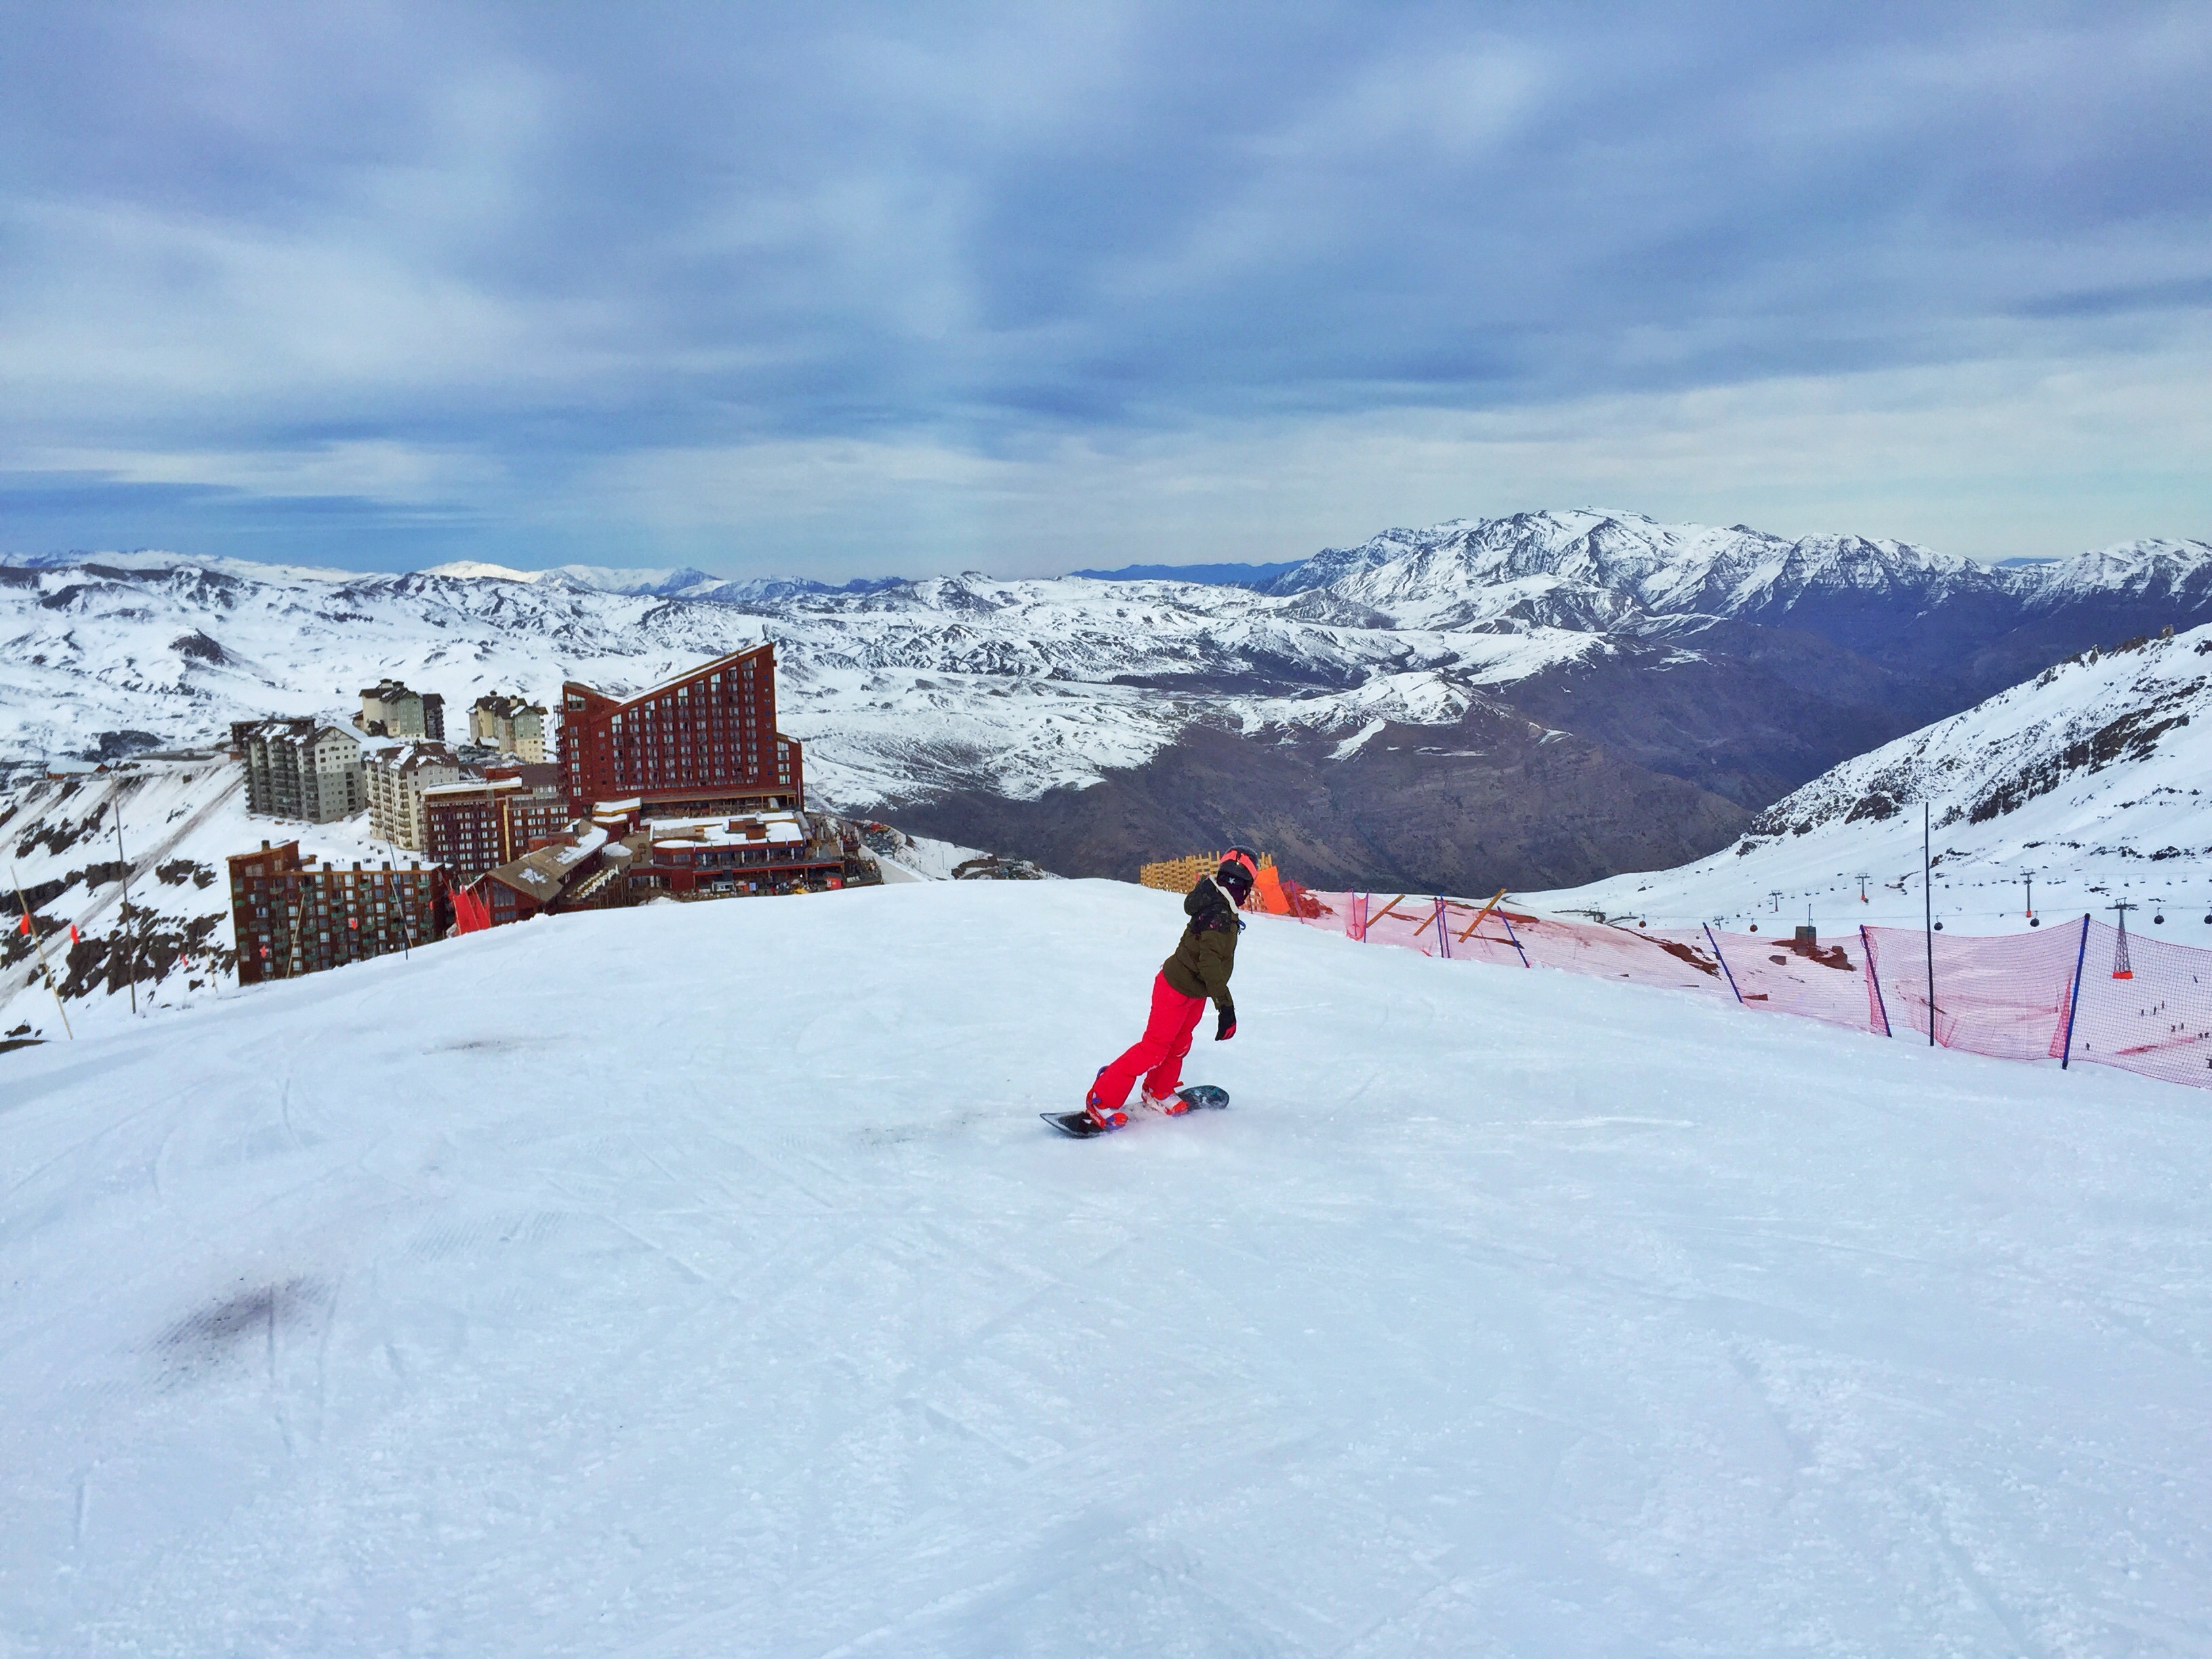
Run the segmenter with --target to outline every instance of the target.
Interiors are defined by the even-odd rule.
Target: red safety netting
[[[1515,911],[1504,919],[1531,965],[1642,984],[1726,995],[1725,979],[1707,941],[1701,937],[1536,917]],[[1498,924],[1493,921],[1484,925],[1486,933]]]
[[[1932,938],[1935,1042],[1944,1046],[2000,1058],[2024,1060],[2063,1058],[2064,1029],[2081,937],[2079,924],[2027,934],[1977,937],[1883,927],[1863,929],[1873,947],[1876,982],[1891,1036],[1927,1037],[1929,1031],[1929,954]]]
[[[2170,1081],[2212,1088],[2212,951],[2129,933],[2123,957],[2118,929],[2091,921],[2083,945],[2078,1010],[2075,1016],[2070,1058],[2125,1069]],[[2063,930],[2069,937],[2079,934],[2078,924]]]
[[[1811,950],[1784,940],[1707,929],[1670,931],[1560,921],[1504,907],[1440,896],[1294,890],[1293,910],[1306,925],[1434,957],[1564,971],[1734,997],[1747,1008],[1794,1014],[1897,1038],[1928,1037],[1931,1018],[1929,969],[1932,942],[1935,1042],[1944,1046],[2014,1060],[2084,1060],[2212,1088],[2212,951],[2130,934],[2089,920],[2020,935],[1976,937],[1871,927]]]
[[[1394,945],[1433,957],[1528,967],[1546,967],[1638,983],[1726,994],[1726,986],[1710,945],[1702,933],[1684,934],[1565,921],[1476,902],[1434,896],[1307,892],[1321,911],[1307,922],[1369,943]]]
[[[1808,951],[1783,939],[1707,929],[1705,934],[1723,963],[1735,994],[1747,1008],[1800,1015],[1858,1030],[1881,1030],[1869,976],[1864,942],[1856,935]]]

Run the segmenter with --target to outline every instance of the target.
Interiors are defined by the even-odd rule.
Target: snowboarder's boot
[[[1108,1108],[1097,1098],[1095,1079],[1093,1091],[1086,1096],[1085,1110],[1102,1131],[1116,1129],[1126,1125],[1127,1120],[1126,1112],[1118,1108]],[[1101,1066],[1097,1075],[1103,1076],[1105,1067]]]
[[[1188,1103],[1178,1092],[1173,1091],[1164,1097],[1155,1097],[1147,1091],[1141,1095],[1141,1104],[1146,1109],[1167,1115],[1182,1115],[1189,1109]]]

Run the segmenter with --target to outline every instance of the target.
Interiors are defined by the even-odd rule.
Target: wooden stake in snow
[[[1462,943],[1474,934],[1481,923],[1504,896],[1506,890],[1502,888],[1481,908],[1472,923],[1457,936]]]
[[[54,998],[68,1037],[73,1042],[73,1034],[59,991],[44,957],[42,939],[38,933],[32,912],[14,867],[11,863],[11,880],[21,907],[23,917],[22,929],[32,939],[40,970]]]

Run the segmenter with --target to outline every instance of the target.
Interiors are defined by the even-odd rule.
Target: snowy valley
[[[353,688],[392,674],[450,696],[513,687],[547,697],[567,675],[631,686],[763,636],[780,641],[782,725],[805,740],[816,798],[922,831],[921,845],[1020,853],[1065,873],[1131,875],[1142,859],[1236,837],[1259,839],[1309,884],[1482,892],[1509,885],[1540,907],[1676,925],[1810,920],[1825,933],[1919,916],[1917,801],[1936,802],[1937,907],[1947,927],[1999,929],[2023,923],[2031,872],[2045,907],[2152,901],[2144,925],[2183,933],[2212,910],[2203,797],[2207,627],[2057,664],[2029,683],[1861,753],[1836,711],[1893,696],[1883,732],[1932,690],[1808,635],[1728,617],[1860,600],[1937,611],[1962,593],[2128,595],[2187,608],[2212,550],[2169,543],[2088,556],[2067,566],[1996,572],[1893,544],[1800,544],[1593,515],[1547,515],[1389,534],[1246,588],[1149,580],[753,583],[738,593],[695,572],[514,571],[474,566],[389,578],[138,556],[14,570],[0,597],[16,610],[5,739],[15,758],[209,738],[240,714],[349,708]],[[70,1005],[95,1025],[139,996],[162,1006],[211,995],[232,950],[222,857],[306,830],[302,849],[342,863],[400,859],[359,820],[312,828],[248,817],[230,764],[206,750],[134,760],[97,777],[42,779],[24,765],[0,809],[15,882],[48,928],[76,927],[83,942],[51,947]],[[1790,659],[1840,687],[1809,728],[1850,757],[1774,799],[1788,769],[1729,769],[1708,736],[1772,733]],[[0,1041],[54,1034],[31,940],[15,933],[0,950]],[[112,842],[120,817],[156,969],[136,988],[108,974],[124,872]],[[1705,787],[1679,774],[1692,751],[1705,757]],[[1793,738],[1799,772],[1821,751]],[[1576,887],[1545,876],[1603,875]]]
[[[1662,525],[1629,514],[1544,513],[1388,532],[1355,549],[1326,550],[1253,589],[1211,584],[1094,579],[723,582],[693,571],[518,570],[468,565],[401,576],[362,576],[142,554],[23,562],[0,574],[9,651],[0,667],[0,758],[17,763],[209,741],[244,714],[343,711],[356,687],[391,675],[443,693],[458,707],[491,690],[546,697],[569,675],[617,688],[653,683],[683,664],[770,636],[782,647],[785,726],[809,744],[810,775],[823,800],[951,842],[1005,848],[1069,873],[1125,875],[1162,845],[1260,833],[1293,848],[1317,880],[1547,887],[1683,862],[1729,842],[1760,809],[1827,769],[2089,647],[2212,619],[2212,545],[2137,542],[2056,563],[1997,570],[1897,542]]]

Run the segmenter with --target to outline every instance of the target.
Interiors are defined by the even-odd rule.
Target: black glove
[[[1215,1041],[1225,1041],[1233,1037],[1237,1030],[1237,1022],[1233,1011],[1223,1010],[1218,1012]]]

